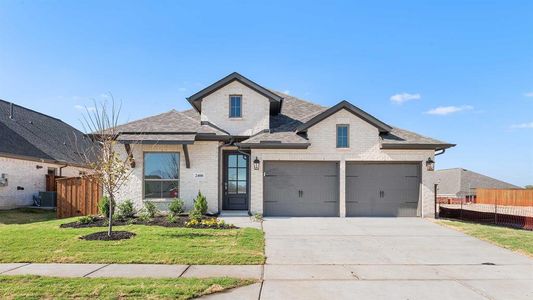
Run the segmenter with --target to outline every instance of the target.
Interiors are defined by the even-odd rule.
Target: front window
[[[179,166],[180,160],[179,153],[175,152],[144,153],[144,198],[172,198],[179,197]]]
[[[242,117],[242,96],[238,95],[233,95],[231,96],[230,97],[230,110],[229,117],[232,118],[238,118]]]
[[[349,125],[337,125],[337,143],[336,147],[339,148],[348,148],[349,146],[348,133],[349,129]]]

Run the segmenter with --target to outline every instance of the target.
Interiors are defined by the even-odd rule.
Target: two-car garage
[[[339,196],[339,162],[329,161],[267,161],[264,165],[263,200],[264,216],[333,217],[339,216],[340,201]],[[346,217],[407,217],[416,216],[419,200],[419,192],[421,176],[419,163],[346,162],[345,192],[346,196]]]

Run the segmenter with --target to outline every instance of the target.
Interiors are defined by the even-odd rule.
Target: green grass
[[[488,225],[476,224],[467,222],[443,220],[438,223],[451,227],[477,238],[491,242],[499,246],[531,256],[533,256],[533,231]]]
[[[21,208],[23,209],[4,210],[0,210],[0,224],[22,224],[38,222],[56,219],[56,212],[51,210],[36,209],[28,208]]]
[[[161,279],[101,278],[69,278],[26,276],[0,276],[0,299],[7,299],[189,299],[235,287],[252,283],[254,281],[229,278],[215,278],[201,279],[191,278]]]
[[[112,241],[88,241],[79,239],[79,237],[90,233],[107,230],[103,227],[91,228],[59,228],[60,224],[74,221],[77,218],[72,218],[24,224],[0,225],[0,263],[17,262],[26,262],[45,263],[49,262],[66,263],[149,263],[172,264],[263,264],[265,259],[264,254],[264,238],[262,230],[247,228],[226,230],[208,229],[173,228],[139,225],[115,226],[113,230],[124,230],[133,232],[137,235],[130,240]]]

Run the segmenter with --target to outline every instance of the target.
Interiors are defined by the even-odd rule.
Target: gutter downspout
[[[62,169],[69,166],[67,165],[69,164],[65,164],[65,165],[59,168],[59,176],[62,176]]]

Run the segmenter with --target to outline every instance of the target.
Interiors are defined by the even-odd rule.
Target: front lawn
[[[533,231],[488,225],[479,224],[459,221],[441,220],[439,223],[443,225],[451,227],[480,239],[488,241],[505,248],[531,256],[533,256]]]
[[[7,299],[189,299],[235,287],[252,283],[253,281],[229,278],[215,278],[201,279],[191,278],[161,279],[113,278],[69,278],[26,276],[0,276],[0,299]]]
[[[17,262],[27,262],[44,263],[48,262],[67,263],[148,263],[171,264],[263,264],[265,259],[264,254],[264,238],[261,230],[251,228],[233,229],[212,229],[172,228],[157,226],[134,225],[116,226],[114,230],[123,230],[132,232],[137,235],[129,240],[113,241],[89,241],[78,239],[82,236],[99,231],[105,231],[106,227],[76,228],[59,228],[60,224],[71,222],[77,218],[71,218],[24,224],[0,225],[0,263]]]
[[[52,220],[56,218],[56,212],[52,210],[37,209],[29,208],[20,208],[22,209],[4,210],[0,210],[0,224],[22,224],[38,222],[43,221]]]

